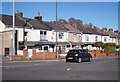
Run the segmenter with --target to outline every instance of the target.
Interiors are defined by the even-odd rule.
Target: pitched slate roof
[[[77,33],[81,33],[81,31],[74,27],[69,24],[66,24],[63,26],[69,30],[69,32]]]
[[[28,18],[19,17],[15,16],[15,26],[20,26],[21,27],[25,26],[26,27],[31,27],[29,28],[33,27],[35,29],[40,29],[47,30],[51,30],[53,29],[42,21],[37,20]],[[13,17],[10,15],[6,15],[0,14],[1,18],[0,19],[5,25],[12,26],[13,21]]]
[[[64,27],[65,26],[61,24],[57,24],[57,29],[56,26],[56,22],[46,22],[46,24],[50,26],[50,28],[51,26],[53,30],[64,31],[68,31],[68,29]]]
[[[118,34],[112,31],[108,31],[109,34],[111,38],[115,38],[119,35]]]
[[[95,34],[100,35],[100,33],[91,28],[87,28],[83,30],[83,34]]]
[[[43,21],[33,19],[29,19],[29,22],[33,27],[35,29],[39,29],[48,30],[52,30],[52,27],[49,26]],[[27,20],[28,20],[28,18],[23,18]]]
[[[12,26],[13,22],[13,17],[10,15],[6,15],[0,14],[1,17],[0,20],[6,25]],[[20,19],[18,18],[20,17],[15,17],[15,26],[24,26],[26,22]]]

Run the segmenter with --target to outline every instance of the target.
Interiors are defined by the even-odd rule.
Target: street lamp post
[[[12,55],[15,55],[15,14],[14,11],[15,13],[14,7],[15,9],[15,2],[14,4],[15,0],[13,0],[13,25],[12,38],[12,53],[10,55],[10,61],[12,61]]]
[[[57,19],[58,21],[57,17],[58,11],[57,12],[58,8],[58,4],[57,0],[56,1],[56,56],[58,61],[58,44],[57,35],[58,28],[57,25],[58,27],[57,23]]]

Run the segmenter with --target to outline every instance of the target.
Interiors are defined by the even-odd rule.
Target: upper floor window
[[[104,39],[105,43],[107,40],[107,38],[105,36]]]
[[[46,31],[40,31],[40,35],[46,35],[47,34]]]
[[[61,32],[59,34],[59,39],[63,39],[64,34],[65,33]]]
[[[87,34],[85,37],[85,41],[89,41],[89,36]]]
[[[98,41],[98,36],[95,36],[95,41]]]
[[[43,31],[40,31],[40,35],[43,35]]]
[[[24,32],[24,36],[27,36],[27,33],[29,32]]]
[[[73,36],[76,36],[78,34],[73,34]]]
[[[40,40],[46,40],[46,38],[47,32],[45,31],[40,31]]]

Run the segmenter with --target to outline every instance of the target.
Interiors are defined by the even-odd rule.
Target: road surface
[[[2,72],[3,80],[118,80],[118,59],[116,58],[105,58],[101,59],[93,59],[92,62],[87,62],[77,63],[61,61],[53,61],[35,62],[31,62],[7,63],[3,63],[3,66],[1,67],[0,68],[2,68]]]

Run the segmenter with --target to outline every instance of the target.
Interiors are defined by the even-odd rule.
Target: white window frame
[[[87,35],[85,35],[85,41],[89,41],[89,36]]]
[[[45,52],[49,52],[49,45],[43,45],[42,47],[42,51]],[[44,50],[44,47],[48,47],[48,50]]]

